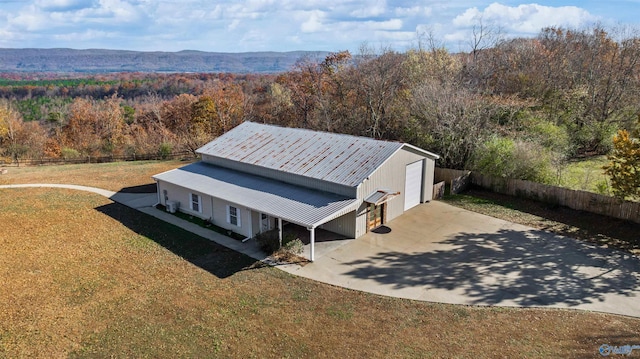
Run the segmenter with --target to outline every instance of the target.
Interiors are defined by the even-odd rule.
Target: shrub
[[[61,156],[66,160],[70,159],[74,159],[80,157],[80,153],[76,150],[71,148],[66,148],[66,147],[61,149]]]
[[[288,252],[294,254],[301,254],[303,250],[304,245],[302,241],[298,238],[296,238],[288,241],[283,244],[283,249]]]
[[[566,128],[563,126],[559,126],[549,121],[539,120],[530,127],[528,129],[528,133],[532,138],[535,141],[539,143],[546,148],[563,155],[566,156],[570,155],[572,151],[570,141],[569,135]]]
[[[267,254],[271,254],[275,252],[280,248],[280,244],[278,231],[277,229],[261,233],[255,236],[255,239],[259,246],[261,250]]]
[[[162,159],[167,159],[171,154],[173,150],[173,148],[171,144],[166,142],[162,142],[164,143],[161,143],[158,150],[158,154],[161,158]]]
[[[473,170],[488,175],[496,177],[526,180],[542,183],[550,183],[553,177],[552,174],[551,157],[550,152],[539,145],[534,143],[515,140],[507,138],[495,136],[478,147],[474,153],[469,167]]]
[[[258,234],[255,238],[261,250],[269,255],[278,252],[284,252],[296,255],[302,253],[304,245],[302,241],[292,234],[284,234],[282,242],[282,248],[280,247],[279,234],[277,229],[276,229]]]

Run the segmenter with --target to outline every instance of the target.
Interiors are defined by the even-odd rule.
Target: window
[[[169,200],[168,193],[168,191],[167,190],[163,190],[163,194],[164,196],[165,202]]]
[[[240,212],[238,208],[233,206],[227,206],[227,219],[228,223],[232,224],[239,227],[241,226],[241,221]]]
[[[191,208],[192,210],[197,212],[201,212],[201,207],[200,202],[201,204],[201,198],[199,195],[195,194],[191,193],[193,194],[190,194],[191,200]]]

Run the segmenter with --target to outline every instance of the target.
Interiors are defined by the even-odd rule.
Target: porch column
[[[315,228],[309,228],[310,234],[310,261],[314,262],[314,255],[315,237]]]
[[[155,180],[156,185],[157,197],[157,204],[162,204],[161,199],[161,190],[160,185],[158,181],[159,180]],[[166,206],[166,203],[165,204]]]
[[[278,223],[279,241],[279,247],[282,247],[283,233],[282,218],[278,218]]]
[[[249,238],[253,238],[254,236],[253,231],[253,227],[252,210],[248,208],[247,207],[249,222]]]

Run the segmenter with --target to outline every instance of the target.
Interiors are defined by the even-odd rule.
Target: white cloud
[[[414,6],[412,7],[398,7],[394,9],[395,16],[402,17],[431,17],[433,9],[429,7],[419,6]]]
[[[368,0],[361,3],[354,10],[350,12],[350,16],[357,18],[368,18],[381,16],[387,12],[387,5],[385,0]]]
[[[513,7],[508,6],[498,3],[492,3],[482,11],[475,7],[467,9],[465,12],[455,17],[452,22],[455,27],[470,27],[478,24],[480,20],[486,23],[492,24],[503,27],[509,32],[515,32],[521,34],[537,34],[542,28],[550,26],[557,26],[578,27],[587,23],[596,21],[598,18],[592,15],[587,11],[581,8],[573,6],[564,6],[556,7],[544,6],[536,4],[524,4]]]
[[[451,49],[468,39],[470,29],[480,18],[488,24],[502,27],[507,36],[528,36],[537,34],[541,28],[554,25],[579,27],[599,19],[589,13],[586,2],[583,8],[572,6],[547,6],[530,3],[519,4],[513,0],[466,0],[454,1],[432,0],[214,0],[11,0],[0,0],[0,44],[4,47],[112,47],[136,50],[176,50],[189,49],[219,51],[250,51],[256,48],[283,51],[304,49],[336,51],[346,49],[355,51],[364,41],[374,46],[383,45],[399,49],[417,40],[417,33],[426,28],[431,29],[436,37],[446,42]],[[616,12],[620,12],[621,5],[617,5]],[[610,16],[599,10],[598,14]],[[599,5],[601,10],[608,5]]]
[[[306,33],[312,33],[326,30],[323,25],[322,20],[324,17],[324,12],[315,10],[309,13],[308,19],[301,24],[300,30]]]

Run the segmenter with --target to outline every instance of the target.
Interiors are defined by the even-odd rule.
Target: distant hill
[[[258,52],[236,53],[221,53],[194,51],[166,52],[144,52],[117,50],[91,49],[84,50],[66,49],[14,49],[0,48],[0,72],[143,72],[188,72],[275,73],[287,71],[300,58],[307,56],[324,58],[328,52],[307,52],[303,51],[287,52]]]

